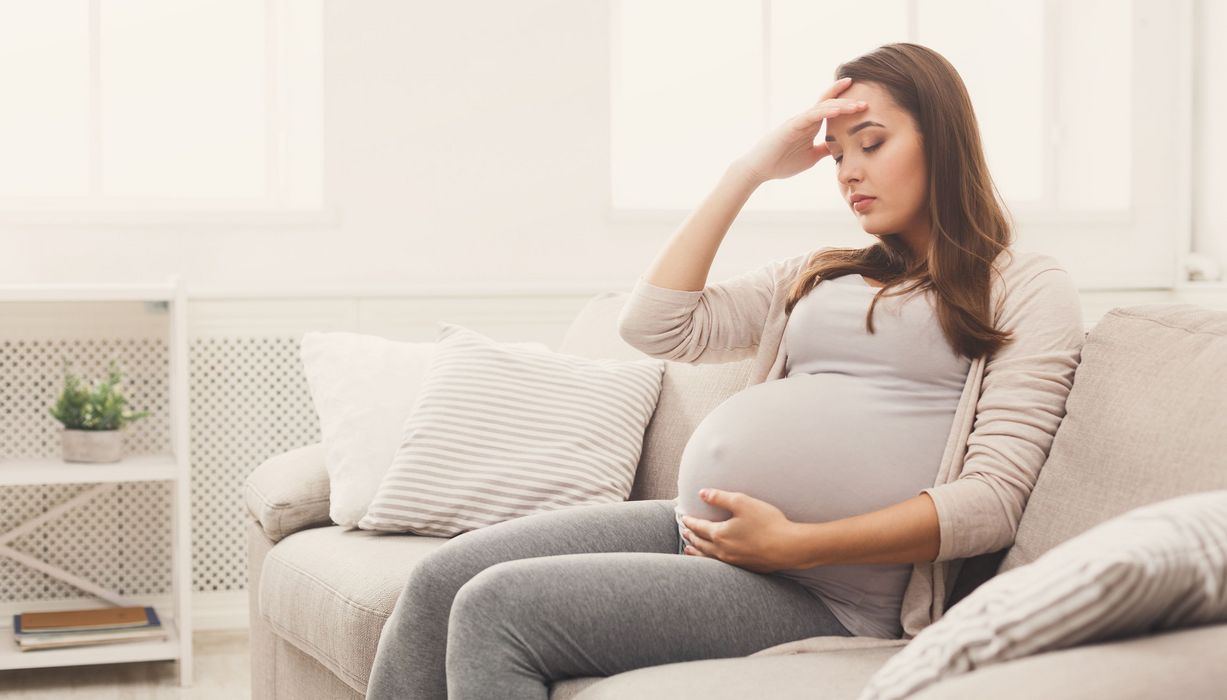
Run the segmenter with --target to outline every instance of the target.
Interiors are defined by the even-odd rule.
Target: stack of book
[[[21,613],[13,616],[13,628],[16,641],[22,651],[50,648],[94,645],[132,641],[163,640],[168,637],[153,607],[132,606],[89,609]]]

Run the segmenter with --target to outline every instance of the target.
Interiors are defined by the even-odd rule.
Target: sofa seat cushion
[[[270,550],[263,564],[259,586],[259,613],[276,633],[321,663],[357,691],[364,694],[382,629],[418,560],[449,540],[444,538],[350,530],[335,525],[301,531],[287,536]]]
[[[1221,698],[1227,683],[1227,664],[1208,662],[1227,647],[1227,624],[1218,624],[1128,637],[1101,643],[1044,653],[982,668],[944,680],[908,697],[912,700],[962,700],[968,698],[991,698],[995,700],[1080,700],[1086,698],[1111,698],[1115,700],[1148,700],[1154,698]]]
[[[898,646],[872,646],[868,647],[774,656],[723,658],[665,664],[619,673],[585,688],[575,695],[575,700],[621,700],[626,697],[641,700],[672,700],[676,698],[704,698],[708,700],[736,700],[760,697],[787,698],[820,698],[824,700],[854,700],[874,673],[892,656],[902,649]]]

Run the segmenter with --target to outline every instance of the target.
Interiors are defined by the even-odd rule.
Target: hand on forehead
[[[885,90],[877,85],[870,83],[858,83],[854,82],[837,97],[841,99],[866,102],[866,107],[858,112],[828,117],[826,121],[826,134],[841,139],[845,137],[846,131],[852,127],[865,121],[872,121],[888,126],[893,103]]]

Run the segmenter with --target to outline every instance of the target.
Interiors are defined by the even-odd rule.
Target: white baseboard
[[[249,628],[248,612],[249,608],[248,591],[227,591],[203,593],[194,593],[192,597],[193,629],[200,630],[245,629]]]

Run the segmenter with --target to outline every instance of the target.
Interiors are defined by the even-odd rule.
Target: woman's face
[[[927,196],[927,177],[921,138],[910,115],[898,107],[885,89],[874,83],[855,81],[838,97],[866,101],[867,107],[857,112],[827,118],[825,140],[834,161],[841,196],[868,234],[879,235],[899,233],[914,250],[926,250],[928,233]],[[863,194],[874,198],[864,209],[852,206],[852,196]]]

